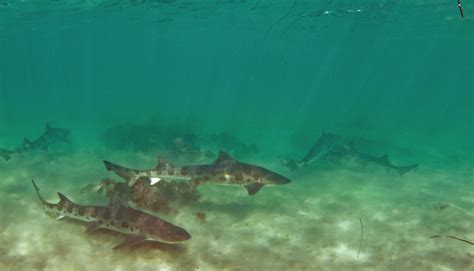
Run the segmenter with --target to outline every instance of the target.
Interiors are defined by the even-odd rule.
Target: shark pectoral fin
[[[151,186],[159,182],[160,180],[161,182],[161,178],[156,177],[152,177],[148,179],[150,179],[150,184]]]
[[[92,222],[93,223],[89,223],[85,232],[87,233],[91,233],[101,228],[98,225],[98,223]]]
[[[56,217],[56,220],[60,220],[66,217],[64,215],[60,215]]]
[[[135,245],[141,242],[146,240],[146,237],[142,235],[129,235],[123,242],[113,248],[115,251],[115,249],[119,249]]]
[[[9,161],[12,157],[11,155],[6,154],[3,156],[5,161]]]
[[[255,183],[250,185],[245,186],[246,190],[247,188],[248,194],[249,195],[253,195],[257,193],[264,185],[259,183]]]

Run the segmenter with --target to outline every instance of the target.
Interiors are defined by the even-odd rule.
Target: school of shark
[[[203,184],[212,184],[243,187],[249,196],[255,196],[263,187],[290,184],[292,180],[272,170],[256,165],[243,162],[237,160],[224,150],[220,150],[213,162],[183,165],[176,165],[163,158],[159,159],[156,167],[145,169],[136,169],[117,164],[107,160],[103,160],[106,171],[111,171],[124,180],[121,184],[108,180],[98,186],[98,191],[111,184],[116,188],[134,193],[137,187],[153,187],[155,190],[145,189],[147,197],[163,197],[163,192],[159,194],[153,194],[156,190],[165,189],[166,184],[183,183],[194,189]],[[155,214],[139,208],[130,207],[124,194],[113,190],[109,197],[109,205],[83,205],[75,203],[65,195],[58,191],[59,202],[55,203],[47,202],[42,196],[36,181],[31,182],[42,207],[47,214],[59,220],[68,219],[84,223],[88,226],[85,232],[90,233],[100,229],[104,229],[122,234],[126,237],[123,242],[117,245],[112,249],[120,249],[134,246],[146,241],[156,242],[168,244],[178,244],[191,239],[191,234],[185,229],[161,218]],[[330,157],[338,159],[349,156],[365,163],[371,163],[397,173],[401,176],[417,168],[418,164],[399,166],[392,164],[389,160],[387,155],[377,157],[358,150],[353,141],[334,133],[323,132],[309,151],[301,160],[285,159],[281,160],[282,165],[288,167],[291,171],[310,166]],[[67,129],[53,127],[46,123],[44,132],[35,140],[31,141],[25,138],[22,145],[10,150],[0,148],[0,154],[6,162],[17,156],[25,156],[32,152],[39,151],[48,152],[50,145],[64,143],[71,144],[69,137],[71,132]],[[89,188],[97,187],[92,184]]]

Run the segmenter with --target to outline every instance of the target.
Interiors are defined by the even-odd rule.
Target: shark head
[[[46,124],[46,133],[50,139],[54,140],[54,141],[70,143],[69,137],[70,133],[70,130],[62,128],[51,127],[49,124]]]
[[[160,219],[156,219],[156,220],[147,222],[144,231],[147,235],[148,239],[149,239],[165,243],[179,243],[191,239],[191,235],[184,229],[182,228],[167,222]]]
[[[261,178],[260,178],[259,182],[265,185],[278,185],[287,184],[291,182],[291,180],[282,175],[267,169],[259,167],[258,170],[254,170],[257,172],[261,172],[260,173]]]

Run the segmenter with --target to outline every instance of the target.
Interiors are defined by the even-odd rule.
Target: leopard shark
[[[52,127],[46,123],[45,130],[42,135],[35,140],[31,141],[25,138],[22,145],[11,150],[4,149],[0,148],[0,157],[3,157],[5,161],[9,160],[14,156],[38,150],[48,151],[49,146],[55,143],[59,142],[70,143],[69,139],[70,131],[67,129]]]
[[[391,163],[387,155],[375,156],[358,151],[355,147],[354,141],[348,140],[337,134],[324,131],[303,159],[299,160],[287,159],[281,161],[281,163],[289,168],[293,171],[299,168],[307,166],[325,158],[326,157],[332,154],[336,155],[338,157],[342,157],[348,155],[356,158],[362,162],[367,162],[372,163],[396,172],[400,175],[403,175],[412,170],[418,167],[418,164],[414,164],[405,166],[397,166]]]
[[[267,185],[278,185],[290,183],[291,180],[277,173],[259,166],[243,163],[236,160],[224,151],[220,151],[217,160],[210,164],[200,165],[176,166],[165,160],[160,160],[155,168],[147,170],[132,169],[115,164],[105,160],[104,163],[107,170],[112,171],[127,181],[131,188],[139,179],[144,179],[150,182],[151,186],[162,180],[175,180],[190,181],[197,185],[203,183],[207,183],[242,186],[246,188],[248,195],[254,195],[263,187]]]
[[[113,199],[108,206],[96,206],[80,205],[73,202],[63,194],[58,192],[60,201],[57,203],[50,203],[43,199],[35,182],[31,180],[37,195],[46,213],[59,219],[69,218],[87,223],[88,225],[86,232],[89,233],[99,229],[106,229],[125,234],[127,237],[123,242],[113,248],[116,249],[130,247],[145,241],[152,241],[171,244],[180,243],[190,239],[191,235],[184,229],[153,215],[130,207],[124,202],[118,198]]]

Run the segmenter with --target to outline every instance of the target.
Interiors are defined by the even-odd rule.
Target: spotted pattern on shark
[[[59,219],[66,217],[89,223],[86,231],[91,232],[103,228],[126,234],[127,238],[120,244],[113,248],[116,249],[131,246],[147,240],[165,243],[180,243],[191,238],[190,234],[184,229],[153,215],[141,211],[130,207],[120,200],[116,199],[106,206],[88,206],[76,204],[64,195],[58,192],[60,201],[55,204],[46,202],[39,193],[39,189],[33,180],[32,182],[38,197],[45,211]]]

